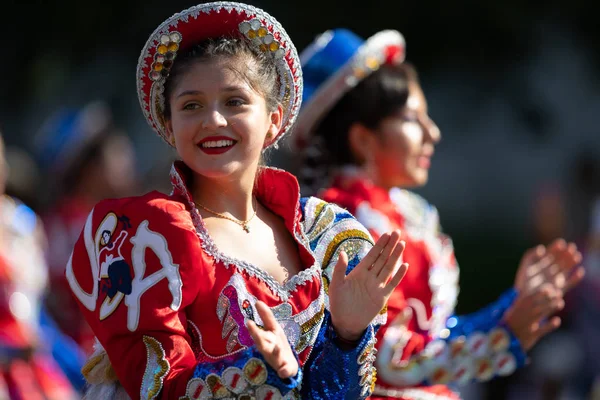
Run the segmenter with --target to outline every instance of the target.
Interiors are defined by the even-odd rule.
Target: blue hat
[[[336,29],[327,31],[318,36],[300,55],[304,79],[303,104],[295,125],[295,145],[303,148],[307,143],[312,131],[320,121],[346,93],[367,76],[378,69],[383,64],[399,64],[404,61],[405,51],[405,38],[396,30],[384,30],[365,40],[346,29]]]

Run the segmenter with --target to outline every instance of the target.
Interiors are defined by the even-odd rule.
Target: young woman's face
[[[409,86],[409,94],[406,106],[393,115],[382,120],[376,133],[378,140],[373,141],[373,147],[370,159],[371,169],[376,175],[377,181],[387,187],[409,187],[422,186],[428,182],[428,173],[435,146],[442,137],[437,126],[429,117],[427,110],[427,103],[421,88],[417,83],[411,82]]]
[[[263,148],[278,132],[281,125],[282,113],[281,107],[274,111],[267,110],[265,98],[251,86],[240,72],[256,66],[242,64],[243,60],[222,57],[211,60],[193,63],[181,77],[170,98],[171,115],[167,125],[168,134],[174,139],[177,151],[182,160],[196,173],[209,178],[232,177],[257,167]],[[235,70],[230,67],[236,66]]]

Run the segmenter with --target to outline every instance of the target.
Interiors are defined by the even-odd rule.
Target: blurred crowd
[[[0,398],[47,399],[78,399],[85,388],[81,369],[87,356],[93,351],[94,335],[83,319],[68,287],[64,272],[75,242],[93,206],[101,199],[138,194],[140,189],[135,168],[135,150],[129,136],[115,125],[112,112],[106,104],[96,100],[77,109],[60,109],[46,120],[37,133],[31,150],[1,147],[0,189],[3,193],[0,209],[0,349]]]

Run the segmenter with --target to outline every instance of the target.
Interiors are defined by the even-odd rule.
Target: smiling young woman
[[[201,4],[171,17],[157,28],[145,45],[138,63],[138,93],[144,115],[157,133],[176,150],[181,159],[171,169],[173,192],[169,195],[153,192],[137,197],[102,201],[91,212],[66,270],[67,280],[100,343],[83,372],[91,386],[88,398],[199,399],[217,398],[300,399],[363,398],[370,394],[375,377],[373,364],[376,327],[386,320],[385,303],[408,268],[398,262],[405,246],[396,230],[385,234],[375,244],[368,232],[345,210],[315,198],[300,198],[297,180],[287,172],[259,165],[264,150],[275,145],[294,123],[301,102],[302,80],[296,49],[279,23],[264,11],[241,3],[222,2]]]

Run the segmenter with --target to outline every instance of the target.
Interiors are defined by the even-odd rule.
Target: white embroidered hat
[[[273,138],[269,146],[275,145],[282,136],[290,130],[297,116],[302,99],[303,81],[299,58],[295,47],[285,31],[277,20],[262,10],[249,5],[233,2],[212,2],[194,6],[167,19],[154,31],[146,43],[138,60],[137,73],[137,88],[139,101],[145,117],[152,128],[168,143],[164,122],[164,85],[169,76],[169,72],[179,53],[206,39],[224,36],[241,37],[245,38],[265,52],[269,52],[276,59],[279,82],[279,100],[284,110],[282,126],[277,136]]]

